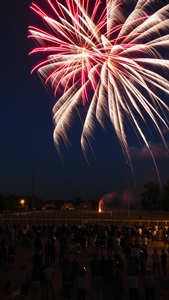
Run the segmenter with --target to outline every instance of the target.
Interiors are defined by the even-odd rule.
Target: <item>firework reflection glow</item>
[[[163,132],[169,129],[169,124],[167,116],[169,108],[162,95],[169,95],[169,82],[166,75],[169,67],[169,60],[165,56],[168,51],[169,41],[169,4],[153,10],[151,8],[155,1],[147,0],[130,1],[135,5],[130,14],[123,8],[129,1],[111,0],[104,1],[96,0],[92,2],[92,8],[89,0],[65,0],[63,4],[57,0],[47,0],[48,10],[47,12],[34,3],[30,7],[43,21],[42,29],[35,26],[29,26],[29,37],[35,40],[39,45],[32,50],[29,54],[44,54],[46,58],[35,66],[31,72],[37,71],[46,84],[51,86],[57,101],[53,108],[53,120],[55,125],[54,134],[54,140],[58,150],[61,142],[68,143],[68,130],[75,114],[78,114],[82,123],[81,144],[84,151],[91,142],[96,119],[104,129],[105,125],[105,115],[109,118],[114,128],[123,151],[129,162],[131,161],[127,133],[126,121],[130,123],[138,137],[148,148],[156,167],[155,160],[144,128],[149,127],[146,120],[155,126],[167,150],[167,144]],[[86,109],[81,109],[82,105]]]

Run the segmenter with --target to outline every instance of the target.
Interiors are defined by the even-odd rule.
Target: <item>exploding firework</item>
[[[169,41],[169,4],[158,6],[161,1],[143,0],[109,0],[105,1],[95,0],[91,4],[89,0],[67,0],[60,2],[56,0],[47,0],[47,12],[34,3],[30,7],[43,22],[43,27],[29,26],[29,38],[33,38],[38,44],[30,53],[46,55],[31,71],[37,70],[41,78],[53,89],[56,99],[56,103],[53,108],[53,120],[55,125],[54,134],[54,141],[59,150],[61,141],[68,142],[68,130],[75,115],[79,115],[82,122],[81,144],[84,151],[91,142],[96,120],[104,129],[106,116],[110,119],[126,158],[130,162],[130,151],[127,137],[128,123],[131,124],[138,139],[146,145],[156,165],[146,133],[145,128],[151,129],[149,123],[155,127],[167,150],[167,143],[165,139],[164,132],[169,129],[168,114],[169,108],[166,102],[169,92],[169,82],[166,74],[169,67],[169,60],[167,56]]]

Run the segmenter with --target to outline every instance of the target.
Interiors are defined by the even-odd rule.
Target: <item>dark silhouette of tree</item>
[[[159,184],[151,182],[149,182],[144,185],[145,190],[142,194],[141,192],[141,203],[142,209],[149,210],[159,210],[161,208],[160,205],[160,189]]]
[[[1,193],[0,195],[0,211],[3,211],[5,206],[5,198]]]
[[[161,198],[160,196],[161,203],[161,207],[162,205],[163,210],[168,211],[169,211],[169,179],[163,186],[161,193]]]
[[[74,207],[78,207],[82,201],[81,197],[79,196],[77,197],[73,200],[73,205]]]

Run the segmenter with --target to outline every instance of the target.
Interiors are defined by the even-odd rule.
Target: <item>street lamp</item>
[[[32,169],[32,212],[34,209],[34,196],[35,182],[35,163],[33,160]]]
[[[26,200],[22,199],[21,198],[20,203],[22,206],[23,207],[24,207],[25,201]]]
[[[129,176],[128,171],[129,165],[127,160],[126,163],[126,182],[127,196],[127,205],[128,219],[128,224],[130,224],[130,208],[129,193]]]

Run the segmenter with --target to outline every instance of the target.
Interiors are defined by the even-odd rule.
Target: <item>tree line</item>
[[[151,211],[154,210],[158,210],[169,211],[169,180],[161,187],[159,183],[155,183],[151,181],[147,182],[144,186],[144,190],[143,191],[140,195],[140,209]],[[0,195],[0,211],[8,210],[13,211],[23,210],[21,209],[25,208],[21,205],[20,200],[23,199],[25,200],[25,207],[26,207],[30,210],[32,210],[36,208],[38,210],[42,209],[45,203],[54,203],[57,207],[59,210],[63,204],[64,200],[55,200],[43,202],[45,201],[39,197],[35,195],[34,196],[20,195],[11,195],[5,196],[1,194]],[[72,203],[74,207],[77,207],[81,204],[79,203],[86,202],[80,198],[82,197],[78,197],[70,201],[68,201]],[[98,203],[100,199],[91,201],[93,209],[97,209],[98,205]]]
[[[144,190],[141,194],[140,196],[141,208],[144,210],[158,210],[169,211],[169,179],[161,188],[159,183],[154,183],[151,181],[147,182],[144,186]]]

